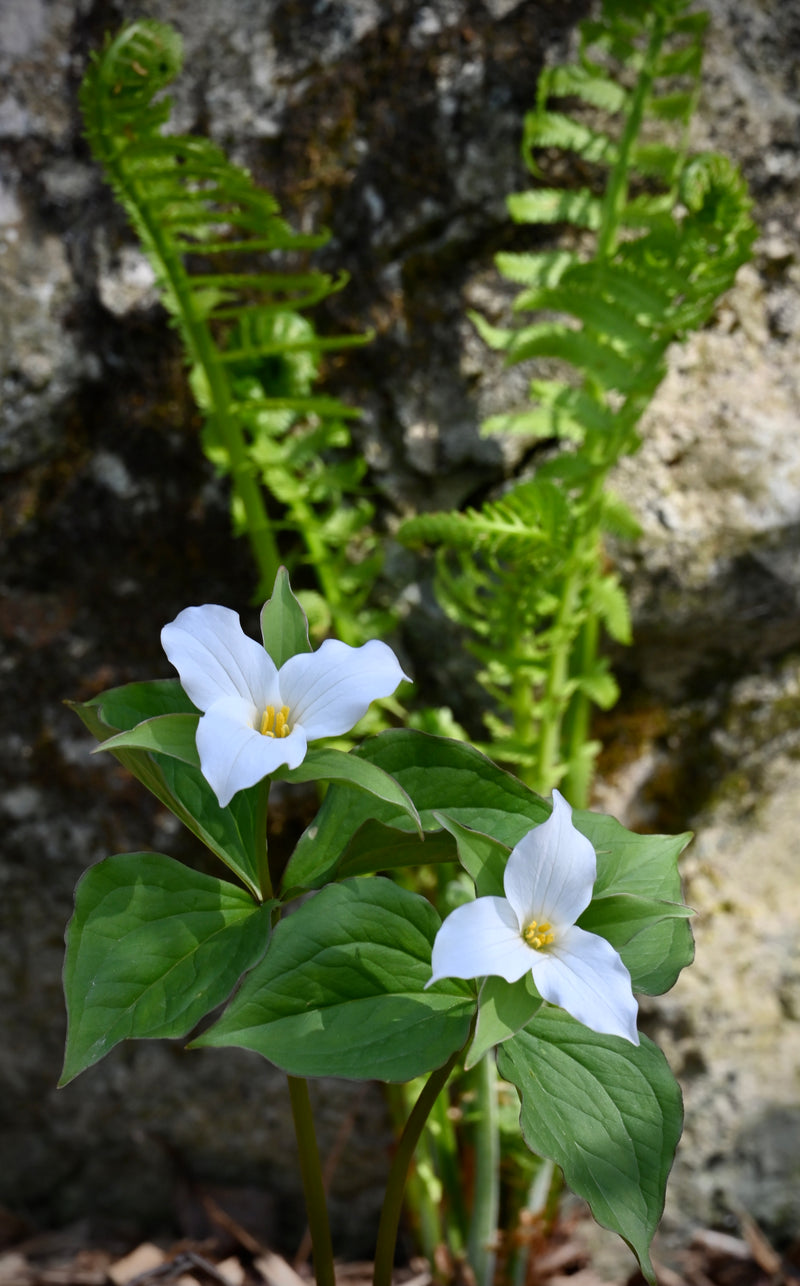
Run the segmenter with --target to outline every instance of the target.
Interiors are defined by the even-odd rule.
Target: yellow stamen
[[[268,706],[262,716],[258,732],[265,736],[282,738],[288,736],[291,730],[288,721],[290,712],[288,706],[283,706],[276,715],[274,706]]]
[[[540,923],[533,919],[524,930],[522,935],[526,943],[534,949],[539,950],[550,945],[554,940],[554,934],[549,923],[544,921]]]

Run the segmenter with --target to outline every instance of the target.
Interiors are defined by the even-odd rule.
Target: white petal
[[[290,708],[290,723],[301,723],[309,740],[341,734],[350,730],[364,714],[373,700],[391,695],[401,680],[406,678],[394,654],[386,644],[375,639],[355,649],[337,640],[326,640],[316,652],[297,654],[286,661],[279,673],[281,702]]]
[[[571,807],[555,789],[552,814],[547,821],[530,831],[512,850],[504,874],[504,890],[523,927],[533,920],[549,922],[554,928],[564,928],[573,924],[591,900],[593,886],[596,878],[596,855],[591,843],[573,826]]]
[[[247,717],[252,708],[249,704],[229,698],[214,705],[199,721],[196,738],[202,773],[214,791],[221,806],[225,807],[236,792],[254,785],[283,764],[296,768],[306,756],[307,742],[303,729],[298,727],[286,738],[267,737],[255,730]]]
[[[606,939],[573,926],[565,931],[550,950],[536,952],[532,970],[535,985],[544,999],[564,1009],[580,1022],[596,1032],[620,1036],[638,1046],[639,1040],[636,1024],[638,1006],[632,992],[630,976],[618,953]]]
[[[174,621],[163,628],[161,634],[162,645],[170,661],[178,671],[183,689],[202,712],[223,697],[237,697],[250,701],[262,710],[269,704],[275,704],[278,693],[276,667],[264,648],[242,631],[238,614],[230,609],[217,605],[198,606],[182,610]]]
[[[505,898],[491,896],[479,898],[459,907],[447,916],[437,934],[432,951],[432,977],[428,985],[444,977],[473,978],[494,975],[502,977],[508,982],[515,982],[530,970],[533,956],[538,954],[523,941],[516,916]]]

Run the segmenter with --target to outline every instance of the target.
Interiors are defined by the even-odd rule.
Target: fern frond
[[[566,773],[574,801],[585,797],[596,746],[588,738],[588,703],[608,707],[617,697],[616,683],[597,652],[601,626],[618,642],[630,641],[630,614],[624,591],[602,567],[602,533],[635,538],[639,524],[621,500],[603,489],[608,472],[620,457],[637,449],[639,418],[663,376],[668,345],[691,328],[703,324],[749,253],[754,233],[746,189],[734,170],[720,158],[686,158],[687,127],[698,96],[705,16],[689,12],[689,0],[604,0],[600,18],[582,24],[578,62],[546,71],[540,79],[535,110],[526,117],[522,149],[526,164],[541,185],[508,198],[508,212],[515,224],[572,225],[581,250],[497,255],[501,275],[519,287],[507,325],[472,317],[481,337],[511,364],[532,362],[531,404],[489,417],[481,430],[551,439],[548,454],[531,481],[514,484],[499,501],[446,521],[430,515],[402,529],[439,544],[438,587],[449,612],[474,631],[472,649],[483,662],[481,680],[503,714],[486,719],[500,755],[519,765],[535,789],[548,791]],[[557,151],[575,166],[584,186],[564,190],[548,186],[548,167]],[[564,522],[548,529],[531,498],[552,493],[564,504]],[[559,380],[535,377],[540,360],[565,368]],[[569,440],[569,448],[553,453],[557,441]]]
[[[309,497],[308,482],[324,466],[325,454],[350,443],[343,420],[358,414],[335,399],[314,395],[321,354],[366,343],[368,335],[319,336],[305,313],[345,285],[347,274],[331,275],[302,266],[308,251],[326,244],[328,233],[298,234],[281,217],[277,201],[208,139],[163,132],[170,115],[170,100],[157,96],[181,71],[182,49],[178,33],[162,23],[145,20],[128,25],[93,57],[79,95],[90,146],[129,217],[154,268],[165,306],[180,332],[190,365],[192,389],[207,418],[203,443],[216,465],[231,474],[236,522],[248,532],[259,565],[262,589],[270,589],[285,551],[279,551],[274,531],[291,530],[305,543],[305,557],[314,565],[322,590],[329,598],[340,634],[352,641],[360,631],[339,592],[353,526],[329,522],[329,504],[348,512],[353,501],[340,489],[361,475],[358,471],[330,471],[324,505]]]
[[[470,508],[462,512],[448,512],[419,515],[403,523],[398,532],[399,538],[406,544],[440,544],[450,549],[466,550],[497,560],[536,559],[544,546],[549,550],[567,547],[570,518],[567,502],[559,489],[548,482],[533,479],[512,489],[501,499],[487,503],[480,511]]]

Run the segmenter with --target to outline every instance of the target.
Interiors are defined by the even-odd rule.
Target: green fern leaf
[[[627,645],[631,643],[632,636],[630,610],[627,595],[615,575],[605,575],[594,582],[591,588],[591,607],[599,617],[609,634],[615,641]]]
[[[588,163],[614,165],[618,157],[617,144],[609,136],[563,114],[552,112],[529,114],[525,121],[523,141],[523,154],[531,164],[533,148],[558,148],[575,153]]]
[[[640,538],[642,533],[641,525],[627,504],[613,491],[606,489],[603,496],[602,505],[602,521],[603,529],[613,535],[625,540],[634,541]]]
[[[619,687],[613,676],[604,665],[599,662],[594,669],[581,675],[578,680],[577,687],[584,694],[595,704],[602,709],[609,709],[615,704],[619,697]]]
[[[512,219],[519,223],[535,223],[550,224],[563,222],[596,231],[602,226],[603,202],[586,189],[575,191],[563,191],[559,189],[542,188],[537,190],[513,194],[507,198],[507,206]]]
[[[613,115],[624,111],[629,101],[629,93],[620,83],[608,77],[592,74],[585,66],[573,64],[557,66],[547,69],[541,75],[538,90],[540,98],[545,101],[550,97],[578,97],[586,103]]]
[[[577,257],[570,251],[553,251],[537,253],[519,253],[501,252],[495,256],[495,264],[498,270],[506,279],[519,284],[534,287],[552,287],[558,284],[565,272],[578,262]]]

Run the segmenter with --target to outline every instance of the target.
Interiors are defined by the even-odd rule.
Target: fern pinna
[[[368,531],[372,508],[361,493],[362,463],[349,457],[347,420],[358,413],[336,399],[313,393],[321,352],[365,342],[366,336],[319,337],[305,312],[345,284],[346,278],[292,267],[299,256],[326,243],[327,234],[303,235],[293,232],[279,215],[277,202],[207,138],[163,133],[172,104],[158,93],[176,77],[182,67],[182,41],[172,27],[144,19],[127,26],[94,55],[81,88],[81,103],[89,145],[135,229],[155,272],[163,301],[182,336],[191,370],[191,387],[205,416],[204,447],[217,466],[231,476],[235,524],[249,536],[259,573],[259,598],[270,591],[280,562],[291,562],[298,542],[279,547],[279,532],[288,528],[300,537],[303,560],[314,567],[319,591],[307,594],[307,606],[320,633],[332,624],[342,638],[354,643],[371,630],[362,608],[376,573],[376,547]]]
[[[610,706],[618,688],[599,649],[601,626],[620,643],[630,641],[627,600],[616,576],[604,567],[602,532],[636,535],[636,521],[604,486],[609,471],[620,457],[638,449],[637,423],[664,374],[666,346],[704,324],[748,255],[755,235],[745,183],[724,157],[686,155],[688,127],[698,93],[705,14],[688,12],[688,0],[605,0],[600,18],[581,24],[578,62],[545,70],[539,82],[536,107],[525,120],[522,154],[538,186],[507,198],[510,215],[518,225],[568,225],[570,247],[499,254],[495,262],[502,276],[519,287],[512,312],[535,315],[502,327],[474,314],[472,319],[487,344],[504,353],[507,365],[533,362],[529,404],[485,421],[483,431],[519,434],[550,443],[532,477],[513,484],[477,512],[420,515],[404,524],[401,534],[407,542],[438,545],[437,583],[447,611],[473,631],[484,683],[499,709],[486,719],[496,755],[510,762],[540,792],[559,784],[575,805],[586,805],[597,746],[588,740],[590,705]],[[585,179],[581,187],[553,187],[544,174],[557,168]],[[547,359],[549,379],[536,377],[539,359]]]

